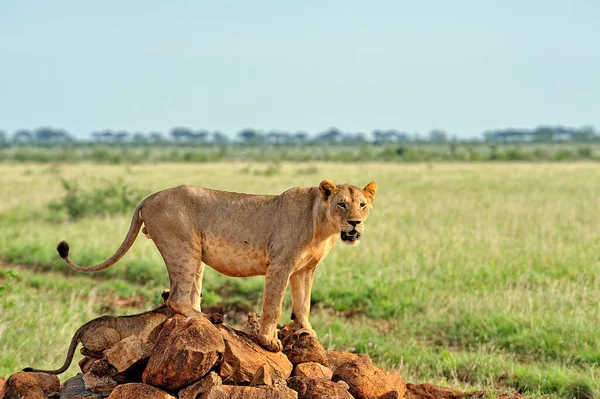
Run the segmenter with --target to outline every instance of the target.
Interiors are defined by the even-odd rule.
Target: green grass
[[[81,219],[55,218],[49,204],[66,200],[60,178],[76,182],[82,193],[100,193],[107,181],[121,181],[135,193],[146,194],[183,183],[234,191],[277,194],[294,185],[316,185],[324,178],[363,186],[374,179],[380,188],[360,247],[336,246],[318,269],[313,290],[313,323],[326,347],[367,353],[384,366],[399,369],[408,381],[443,384],[465,389],[487,389],[496,392],[518,390],[532,396],[577,397],[600,393],[600,218],[596,215],[600,170],[593,163],[559,164],[395,164],[359,163],[268,164],[228,163],[132,165],[56,164],[0,164],[0,259],[12,263],[36,267],[17,271],[22,280],[10,283],[9,299],[22,314],[3,311],[0,317],[0,375],[7,375],[35,360],[35,366],[60,363],[73,330],[103,309],[106,298],[97,296],[89,303],[90,288],[102,283],[122,297],[143,296],[141,307],[149,307],[168,282],[165,266],[151,241],[141,237],[118,265],[91,277],[71,272],[58,257],[54,248],[61,238],[70,242],[73,261],[89,266],[103,261],[118,247],[128,228],[132,211],[123,213],[120,207],[110,214],[85,214]],[[207,270],[204,280],[205,304],[258,310],[262,292],[263,278],[232,279]],[[49,295],[56,310],[36,321],[37,298]],[[30,344],[47,338],[43,354],[29,348]],[[289,299],[282,319],[289,317]],[[4,301],[6,288],[0,294]]]

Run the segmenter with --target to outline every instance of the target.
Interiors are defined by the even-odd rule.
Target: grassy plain
[[[84,265],[101,262],[118,247],[127,229],[133,209],[71,220],[64,205],[65,189],[59,179],[80,183],[76,195],[83,196],[118,179],[135,194],[143,195],[182,183],[240,192],[279,193],[294,185],[316,185],[324,178],[361,185],[377,180],[380,188],[360,247],[336,245],[317,272],[313,294],[313,323],[326,347],[367,353],[385,367],[399,369],[409,382],[428,382],[468,389],[489,389],[494,394],[515,389],[533,396],[578,397],[600,393],[600,222],[597,211],[600,170],[595,163],[460,164],[294,163],[273,164],[237,163],[101,165],[85,164],[0,164],[0,260],[23,268],[4,266],[0,272],[0,377],[26,366],[59,367],[73,332],[83,322],[105,311],[121,313],[147,308],[157,302],[161,289],[168,286],[166,270],[155,246],[142,236],[118,265],[92,276],[72,273],[57,256],[54,247],[61,238],[70,241],[72,260]],[[209,270],[205,273],[204,304],[259,310],[263,278],[239,279],[227,278]]]

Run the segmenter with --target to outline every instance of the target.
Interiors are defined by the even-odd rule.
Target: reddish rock
[[[142,378],[144,383],[169,390],[175,391],[198,380],[208,373],[225,351],[225,345],[218,329],[203,317],[193,318],[186,322],[186,317],[177,315],[167,320],[159,335]]]
[[[150,345],[138,337],[136,336],[130,336],[125,338],[111,348],[105,351],[106,359],[107,357],[109,363],[115,367],[119,372],[123,372],[137,362],[150,356],[152,349]]]
[[[341,385],[334,382],[319,378],[315,378],[303,376],[296,376],[288,379],[288,387],[298,392],[298,399],[353,399],[353,396]]]
[[[327,358],[329,363],[329,366],[333,371],[335,373],[336,368],[349,361],[354,360],[360,355],[347,352],[330,351],[326,353]]]
[[[83,375],[83,379],[86,390],[96,393],[102,393],[111,391],[118,385],[114,378],[119,372],[105,359],[98,359],[89,368],[88,372]]]
[[[223,385],[212,389],[208,393],[201,396],[201,399],[298,399],[298,395],[295,391],[284,386],[275,387],[277,386],[252,387],[242,386]]]
[[[271,352],[263,348],[252,340],[250,336],[242,331],[238,331],[224,325],[219,325],[217,327],[225,343],[225,350],[222,362],[220,366],[219,373],[225,384],[249,384],[253,380],[255,375],[263,365],[270,368],[270,373],[274,378],[281,379],[286,379],[290,376],[293,366],[287,358],[282,352]]]
[[[256,373],[249,386],[285,386],[285,379],[273,374],[273,369],[265,364],[260,367]]]
[[[176,399],[175,397],[159,389],[152,386],[140,383],[130,383],[121,385],[114,389],[108,398],[112,399]]]
[[[200,380],[193,384],[179,391],[178,396],[179,399],[196,399],[198,395],[203,393],[207,393],[215,387],[222,385],[222,381],[220,377],[214,372],[210,372],[209,374]]]
[[[20,399],[24,398],[33,399],[45,399],[49,396],[60,391],[60,381],[56,375],[37,372],[19,372],[10,376],[4,385],[4,391],[2,399]]]
[[[400,374],[396,372],[389,372],[381,368],[374,365],[369,357],[365,355],[358,355],[352,360],[345,362],[334,369],[333,381],[341,380],[345,381],[350,387],[350,392],[356,399],[386,399],[403,398],[406,391],[406,386]]]
[[[292,374],[294,376],[308,377],[325,379],[326,380],[331,380],[333,376],[333,372],[330,368],[326,367],[319,363],[313,362],[307,362],[296,365]]]
[[[0,398],[2,397],[1,395],[3,395],[4,391],[4,385],[6,380],[4,378],[0,378]]]
[[[317,337],[312,336],[305,328],[288,335],[282,342],[284,354],[287,356],[291,363],[295,365],[300,363],[313,362],[319,363],[325,366],[329,366],[329,362],[327,358],[327,353]]]

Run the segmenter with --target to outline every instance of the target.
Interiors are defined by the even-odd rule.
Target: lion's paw
[[[268,335],[262,335],[258,334],[256,338],[259,344],[266,349],[272,352],[278,352],[282,351],[283,347],[282,343],[279,339],[267,336]]]

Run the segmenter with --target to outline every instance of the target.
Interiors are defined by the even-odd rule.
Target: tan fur
[[[65,362],[62,367],[56,370],[43,370],[28,368],[23,370],[29,372],[42,372],[52,374],[60,374],[67,370],[72,361],[76,347],[80,341],[82,345],[81,353],[87,356],[101,358],[104,351],[111,348],[123,339],[130,336],[135,336],[152,346],[153,346],[164,322],[175,314],[169,307],[163,304],[149,311],[138,314],[125,316],[101,316],[82,325],[75,333],[70,344]]]
[[[241,277],[265,275],[265,288],[258,340],[265,348],[276,351],[281,349],[281,342],[277,339],[276,328],[288,282],[291,286],[293,315],[295,326],[313,331],[308,319],[310,308],[310,294],[316,267],[328,253],[339,236],[349,244],[356,244],[368,215],[378,187],[372,182],[363,189],[350,185],[337,185],[325,179],[318,187],[294,187],[279,195],[254,195],[220,191],[185,185],[158,192],[145,199],[135,211],[128,234],[115,254],[98,266],[87,268],[76,265],[65,255],[65,261],[76,270],[87,272],[105,269],[121,258],[133,243],[143,223],[143,233],[154,241],[166,264],[170,279],[170,297],[166,303],[175,311],[187,317],[201,315],[200,307],[202,278],[205,263],[225,275]]]

